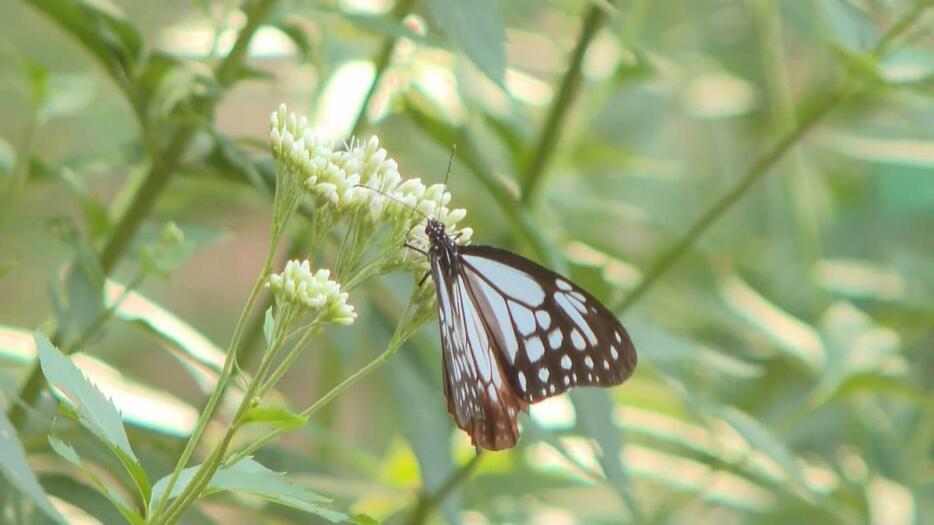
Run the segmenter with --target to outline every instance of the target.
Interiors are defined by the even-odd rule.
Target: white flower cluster
[[[373,224],[385,223],[404,224],[413,216],[412,208],[443,223],[451,235],[456,234],[460,243],[468,241],[473,232],[470,228],[456,229],[456,224],[466,216],[466,210],[446,208],[451,196],[440,183],[427,187],[418,179],[405,179],[400,175],[397,162],[390,158],[376,136],[360,142],[353,141],[345,149],[339,150],[313,137],[307,126],[307,118],[288,113],[283,103],[271,116],[270,140],[275,159],[298,172],[305,190],[314,196],[318,205],[331,207],[338,214],[366,211],[365,218]],[[411,229],[409,242],[426,249],[428,242],[424,234],[424,220],[421,225]]]
[[[309,261],[289,260],[282,273],[270,275],[265,286],[272,290],[279,300],[289,302],[321,313],[323,321],[343,325],[351,324],[356,317],[353,307],[347,303],[348,293],[341,292],[340,285],[336,282],[329,279],[330,271],[323,269],[312,274]]]

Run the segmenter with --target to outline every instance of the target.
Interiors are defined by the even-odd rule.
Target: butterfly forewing
[[[459,255],[471,289],[485,307],[487,325],[502,352],[506,373],[517,393],[525,402],[535,402],[563,392],[573,386],[612,386],[624,382],[636,367],[636,354],[628,334],[613,314],[590,294],[561,276],[529,260],[510,252],[487,246],[466,246],[459,248]]]

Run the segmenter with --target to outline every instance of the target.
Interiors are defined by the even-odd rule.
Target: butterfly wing
[[[435,258],[432,262],[432,274],[438,296],[439,320],[443,352],[444,392],[448,402],[448,408],[458,426],[469,434],[474,445],[478,448],[498,450],[515,446],[519,436],[517,417],[519,410],[524,410],[528,407],[515,393],[504,371],[501,353],[486,321],[490,314],[481,310],[481,305],[471,293],[464,276],[456,265],[448,267]]]
[[[503,365],[502,371],[520,399],[530,404],[561,393],[573,386],[612,386],[622,383],[632,374],[637,362],[636,352],[628,334],[614,314],[587,292],[556,273],[530,260],[507,251],[487,246],[470,245],[459,248],[461,275],[476,305],[470,315],[480,314],[479,325],[485,327],[489,341]]]

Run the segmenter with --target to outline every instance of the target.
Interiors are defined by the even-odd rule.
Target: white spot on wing
[[[563,335],[560,328],[556,327],[555,329],[548,334],[548,342],[551,349],[556,350],[559,348],[563,340]]]
[[[544,347],[540,338],[536,336],[526,339],[525,351],[530,362],[537,362],[544,354]]]
[[[543,383],[547,382],[550,375],[550,373],[549,369],[545,367],[541,367],[539,370],[538,375],[539,380]]]
[[[561,360],[561,367],[567,370],[570,370],[572,366],[572,362],[569,356],[568,355],[564,355]]]
[[[615,360],[619,358],[619,355],[617,350],[615,347],[611,346],[610,351],[610,353],[614,360]]]
[[[551,320],[550,316],[548,312],[544,310],[538,310],[534,313],[539,326],[543,331],[549,328]]]
[[[591,345],[596,346],[597,342],[596,336],[585,319],[581,315],[565,294],[559,293],[555,293],[554,296],[555,300],[559,305],[568,315],[576,326],[586,334],[587,338],[591,343]]]
[[[583,338],[580,333],[577,329],[573,329],[571,333],[571,340],[575,348],[579,350],[583,350],[586,348],[586,344]]]
[[[558,288],[567,291],[573,290],[573,287],[567,282],[562,279],[558,278],[560,279],[556,279],[556,284]]]
[[[532,334],[535,330],[535,320],[532,311],[521,305],[509,300],[508,305],[509,310],[512,314],[512,317],[521,334],[525,336]]]
[[[465,255],[463,258],[495,286],[507,295],[515,298],[533,307],[539,306],[544,301],[545,293],[541,286],[528,274],[505,264],[481,256]]]
[[[524,373],[520,370],[517,375],[520,387],[520,388],[524,393],[526,390],[526,378]]]
[[[587,367],[592,369],[594,365],[592,358],[589,355],[585,357],[585,363]]]

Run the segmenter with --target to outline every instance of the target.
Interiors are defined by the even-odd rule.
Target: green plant
[[[107,523],[342,520],[523,522],[650,523],[698,521],[920,523],[931,511],[931,282],[930,1],[782,2],[476,2],[399,0],[391,4],[248,1],[239,6],[201,2],[185,7],[126,3],[127,16],[106,2],[31,0],[3,7],[3,139],[0,143],[0,286],[8,300],[0,301],[0,521],[16,523],[92,519]],[[439,180],[453,144],[458,150],[450,182],[482,241],[524,252],[579,281],[623,316],[640,353],[640,369],[629,383],[610,392],[581,391],[534,409],[516,451],[476,456],[452,428],[442,403],[437,342],[419,327],[433,318],[431,286],[414,287],[426,267],[402,242],[419,242],[418,215],[368,185],[429,213],[448,204],[443,189],[414,179]],[[311,123],[282,109],[272,114],[270,140],[261,139],[260,116],[284,96],[307,108]],[[192,23],[203,24],[204,50],[193,52]],[[452,227],[465,213],[455,209],[445,216]],[[47,281],[51,307],[36,297]],[[330,130],[333,144],[310,129]],[[230,339],[224,351],[210,340]]]

